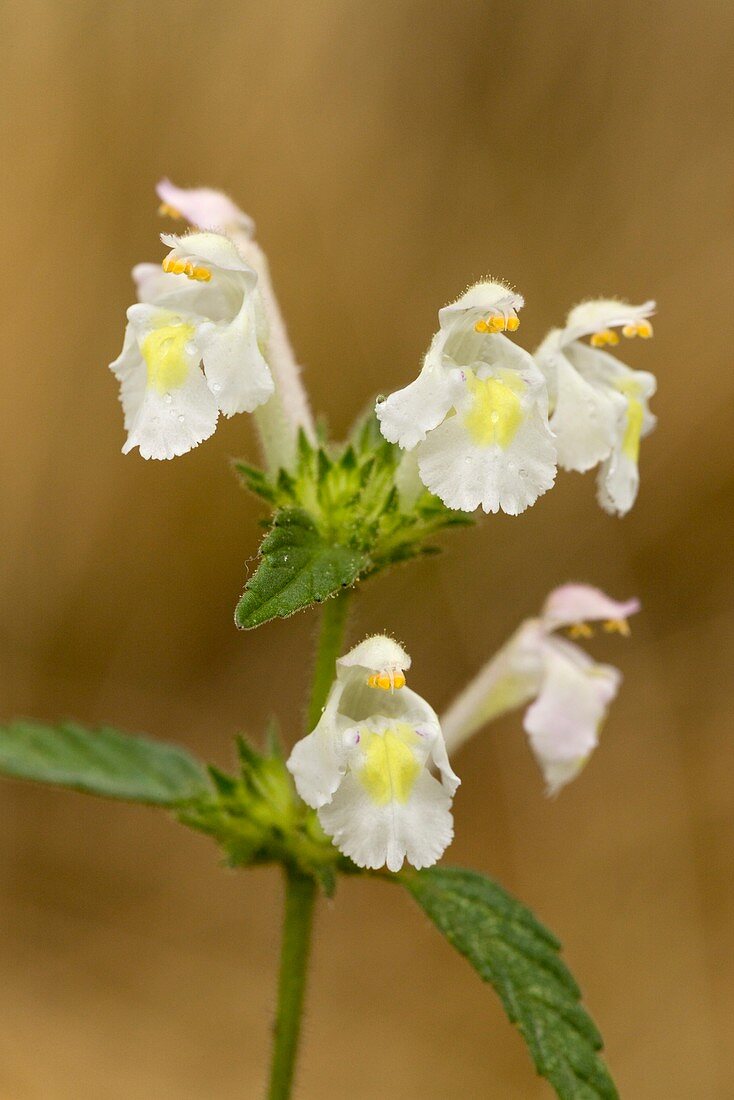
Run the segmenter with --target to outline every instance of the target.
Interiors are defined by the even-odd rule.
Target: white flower
[[[207,188],[179,188],[166,178],[157,183],[156,191],[161,201],[159,212],[175,219],[183,218],[195,228],[205,230],[215,229],[226,234],[234,243],[241,257],[257,276],[258,313],[266,318],[267,338],[266,359],[272,375],[275,390],[270,399],[257,408],[255,421],[259,432],[267,467],[274,473],[281,467],[292,468],[296,460],[296,442],[299,431],[303,431],[313,444],[316,439],[316,431],[308,400],[271,279],[267,259],[254,238],[255,228],[254,221],[223,193]]]
[[[459,781],[450,766],[439,722],[435,712],[420,696],[405,686],[405,672],[412,662],[404,650],[391,638],[379,635],[368,638],[336,662],[336,676],[321,718],[314,731],[296,744],[287,763],[304,802],[317,809],[320,823],[337,847],[360,867],[400,869],[404,859],[418,868],[435,864],[454,836],[450,805]],[[440,774],[440,782],[428,770],[432,763]]]
[[[250,412],[268,400],[274,389],[271,373],[259,347],[266,331],[256,287],[257,277],[229,238],[213,232],[194,232],[184,236],[161,235],[171,250],[161,265],[139,264],[133,272],[140,302],[127,310],[128,321],[122,353],[110,366],[121,384],[121,397],[128,436],[122,452],[138,447],[143,458],[168,459],[185,453],[213,434],[220,410],[227,417],[239,412]]]
[[[583,303],[570,311],[564,330],[552,329],[536,352],[536,359],[547,378],[552,414],[550,424],[555,434],[559,464],[566,469],[583,472],[599,464],[598,499],[603,508],[610,513],[625,514],[634,503],[639,485],[638,460],[640,439],[653,429],[656,421],[648,408],[648,400],[655,393],[656,381],[651,373],[631,369],[602,349],[619,344],[618,328],[627,337],[651,338],[653,330],[649,319],[656,305],[651,300],[637,307],[616,300],[596,300]],[[589,344],[582,342],[584,337],[590,337]]]
[[[551,592],[539,618],[526,620],[504,646],[457,699],[441,719],[447,743],[452,752],[483,725],[507,711],[531,702],[524,715],[524,726],[546,782],[548,794],[555,794],[580,772],[598,742],[599,730],[622,679],[616,668],[594,662],[580,647],[554,634],[557,629],[568,626],[572,637],[590,637],[593,632],[589,622],[603,619],[605,631],[630,634],[626,618],[640,609],[637,599],[617,603],[592,586],[570,583]]]
[[[426,355],[422,369],[414,382],[377,404],[376,412],[384,437],[407,450],[415,449],[419,473],[423,484],[449,507],[470,512],[481,506],[486,513],[501,510],[512,515],[519,514],[554,484],[555,472],[555,450],[547,419],[547,395],[544,377],[529,354],[506,338],[504,331],[514,332],[520,324],[517,315],[524,299],[499,282],[480,282],[469,289],[454,303],[439,310],[439,328]]]

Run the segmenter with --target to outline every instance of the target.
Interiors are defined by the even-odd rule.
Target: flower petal
[[[470,737],[484,726],[508,711],[522,706],[537,694],[542,680],[544,631],[539,619],[525,621],[499,651],[494,655],[454,701],[440,720],[447,749],[453,754]]]
[[[563,333],[562,343],[565,344],[599,332],[641,322],[653,315],[656,307],[655,301],[651,300],[636,306],[617,299],[596,299],[583,302],[570,310]]]
[[[542,769],[549,794],[555,794],[580,771],[598,742],[598,733],[610,703],[616,695],[622,675],[612,667],[595,663],[576,646],[554,637],[547,640],[546,645],[544,680],[538,697],[525,714],[524,724],[534,753]]]
[[[139,412],[145,396],[147,371],[138,344],[135,329],[132,324],[128,323],[125,330],[123,348],[118,358],[109,364],[109,368],[115,375],[120,383],[120,399],[123,409],[125,430],[129,431]]]
[[[240,310],[230,323],[203,322],[197,326],[196,341],[202,355],[207,381],[221,411],[227,416],[243,412],[250,412],[266,402],[274,392],[275,386],[269,367],[259,348],[254,307],[251,297],[246,297]]]
[[[215,430],[218,414],[217,406],[198,367],[193,367],[184,384],[164,394],[150,387],[145,388],[143,399],[129,430],[128,438],[122,449],[125,455],[138,446],[142,458],[169,459],[184,454],[212,435]]]
[[[324,830],[343,854],[349,856],[358,866],[377,869],[385,865],[393,872],[399,871],[405,859],[416,868],[431,866],[438,860],[453,838],[453,819],[450,811],[451,797],[438,781],[427,770],[422,770],[415,781],[409,798],[406,802],[390,801],[379,805],[351,771],[344,778],[330,803],[319,810],[319,819]]]
[[[507,317],[524,306],[524,298],[502,282],[487,280],[472,285],[458,299],[439,310],[439,321],[441,328],[451,327],[460,316],[467,313],[482,315],[502,315]]]
[[[343,740],[349,724],[336,722],[331,728],[318,727],[312,733],[298,741],[293,748],[286,765],[294,778],[299,796],[310,806],[317,809],[329,802],[341,783],[347,767],[348,752]]]
[[[623,396],[593,384],[582,375],[564,353],[546,339],[536,354],[536,360],[546,376],[552,412],[550,426],[555,436],[558,463],[565,469],[584,472],[596,465],[610,454],[615,438],[619,409],[625,405]]]
[[[240,272],[246,277],[246,282],[252,288],[257,281],[257,274],[244,260],[233,241],[218,232],[195,231],[182,235],[162,234],[159,239],[171,249],[169,256],[175,258],[189,258],[196,259],[225,271]]]
[[[356,666],[375,672],[392,667],[406,672],[411,666],[411,659],[405,650],[392,638],[386,635],[372,635],[356,645],[346,654],[339,658],[336,663],[337,675]]]
[[[503,511],[511,515],[520,514],[553,485],[555,478],[555,450],[547,424],[534,408],[519,427],[512,441],[504,448],[495,443],[479,447],[467,428],[461,415],[452,416],[431,433],[418,449],[419,472],[423,483],[449,507],[465,511],[473,511],[480,505],[485,512]]]
[[[221,192],[208,188],[180,188],[164,177],[156,186],[157,195],[165,205],[182,216],[197,228],[224,231],[233,227],[244,231],[250,236],[254,235],[255,226],[251,218],[240,210],[230,198]]]
[[[568,583],[553,590],[546,599],[542,612],[542,621],[546,630],[550,631],[581,622],[610,620],[614,621],[626,619],[640,610],[640,601],[635,598],[620,602],[609,597],[599,589],[590,585],[579,583]]]
[[[218,408],[199,367],[199,353],[193,340],[195,325],[184,315],[145,304],[136,304],[128,310],[129,323],[123,353],[111,367],[121,380],[121,393],[128,436],[122,453],[128,453],[137,445],[143,458],[169,459],[190,451],[215,431],[218,414]]]
[[[457,369],[447,369],[438,363],[429,362],[427,357],[427,361],[417,378],[406,387],[391,394],[386,400],[378,402],[375,410],[382,434],[389,441],[409,450],[426,438],[427,433],[439,425],[449,410],[461,396],[464,388],[461,371]]]

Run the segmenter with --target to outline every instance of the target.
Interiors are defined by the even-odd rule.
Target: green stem
[[[290,1100],[302,1018],[316,889],[316,881],[291,867],[285,866],[286,895],[278,990],[278,999],[268,1100]],[[341,652],[349,607],[349,592],[345,590],[323,605],[312,689],[308,712],[309,731],[317,724],[335,674],[335,662]]]
[[[315,881],[293,869],[285,868],[286,894],[279,980],[277,1012],[274,1030],[274,1044],[268,1100],[288,1100],[291,1094],[302,1016],[316,887]]]
[[[346,588],[336,596],[327,600],[323,605],[320,634],[317,650],[312,691],[307,714],[308,732],[312,731],[318,722],[335,675],[335,661],[340,655],[343,643],[351,592]]]

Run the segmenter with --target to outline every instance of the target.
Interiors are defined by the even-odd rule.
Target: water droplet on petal
[[[185,418],[183,414],[179,414],[178,419],[179,422],[182,423],[184,422]]]
[[[192,341],[190,341],[185,344],[185,352],[189,355],[195,355],[198,351],[196,343]]]
[[[215,383],[212,383],[211,388],[212,392],[217,393],[221,392],[221,384],[217,382],[213,382]]]
[[[164,401],[169,405],[172,401],[172,395],[169,393],[165,393],[164,396]]]

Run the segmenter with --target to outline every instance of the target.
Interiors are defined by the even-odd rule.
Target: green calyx
[[[448,509],[414,479],[408,487],[400,475],[403,452],[381,436],[376,418],[371,413],[342,445],[311,444],[303,433],[299,437],[296,465],[292,471],[280,470],[274,478],[243,462],[235,462],[235,468],[245,486],[269,504],[274,512],[260,550],[261,562],[238,603],[235,617],[238,627],[251,628],[276,617],[286,617],[398,562],[439,550],[428,541],[442,528],[471,524],[471,516]]]
[[[317,880],[329,897],[334,891],[337,870],[350,871],[350,861],[344,859],[322,830],[315,811],[306,806],[298,796],[275,737],[270,735],[267,753],[259,753],[243,737],[238,737],[239,775],[229,775],[213,767],[208,768],[212,783],[211,792],[179,807],[176,814],[182,824],[210,836],[222,847],[228,864],[233,867],[279,862]]]

